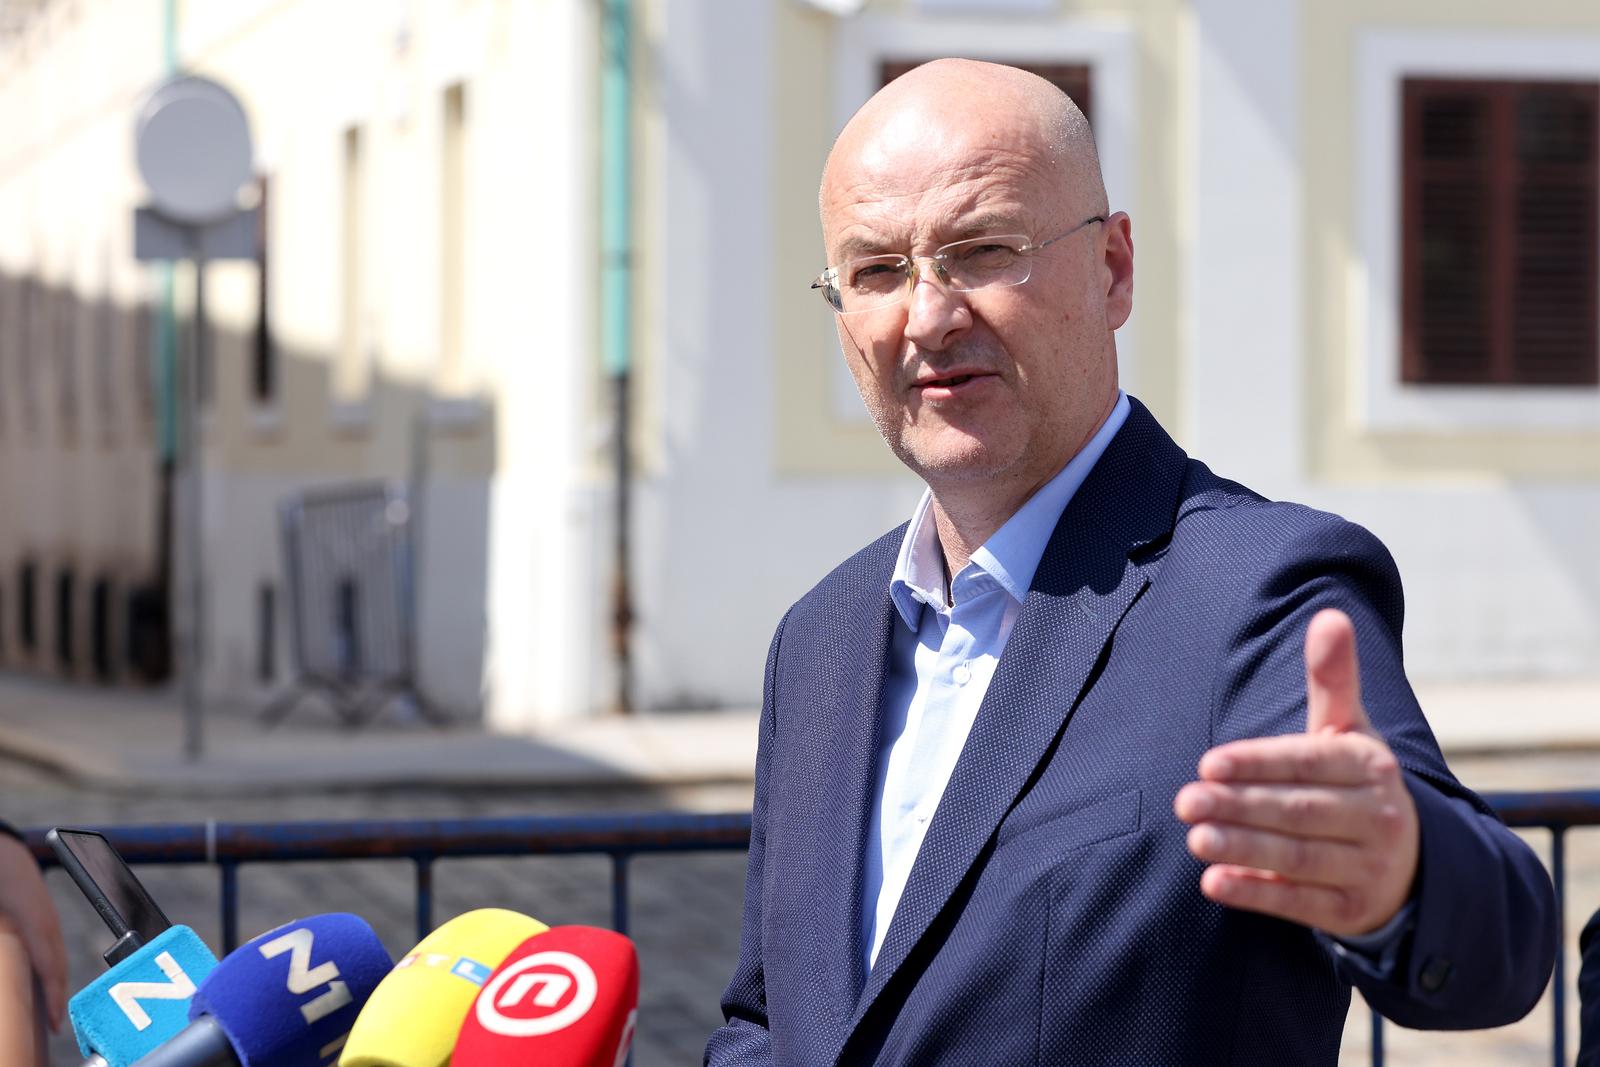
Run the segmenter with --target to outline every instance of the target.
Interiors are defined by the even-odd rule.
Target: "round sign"
[[[508,1037],[534,1037],[558,1032],[582,1019],[596,1000],[599,986],[594,971],[582,958],[564,951],[545,951],[528,956],[506,967],[487,985],[477,998],[476,1013],[479,1024],[489,1032]]]
[[[233,211],[240,189],[253,178],[253,155],[247,116],[236,97],[219,83],[195,76],[182,76],[161,84],[145,102],[136,126],[136,162],[158,210],[177,221],[198,224],[220,219]]]

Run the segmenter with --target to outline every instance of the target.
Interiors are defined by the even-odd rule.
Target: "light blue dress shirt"
[[[1091,440],[978,549],[946,589],[944,558],[931,512],[931,494],[925,491],[906,532],[891,581],[890,594],[899,615],[891,643],[880,709],[882,726],[874,800],[865,853],[861,920],[868,973],[872,968],[929,825],[956,764],[1046,546],[1060,516],[1130,412],[1127,396],[1120,394],[1112,412]]]
[[[931,493],[924,492],[904,537],[891,580],[890,594],[899,616],[891,642],[880,709],[883,727],[876,762],[876,786],[865,854],[861,919],[868,974],[872,968],[924,838],[969,733],[1047,543],[1062,513],[1129,414],[1129,400],[1121,393],[1108,419],[1089,442],[976,552],[946,590],[942,550],[931,514]],[[1394,970],[1397,950],[1414,924],[1415,903],[1410,901],[1386,925],[1365,935],[1326,939],[1333,951],[1379,979],[1387,979]]]

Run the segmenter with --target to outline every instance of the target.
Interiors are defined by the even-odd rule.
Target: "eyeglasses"
[[[1093,223],[1106,221],[1104,216],[1094,215],[1062,234],[1033,245],[1025,235],[986,236],[954,242],[937,248],[932,255],[912,257],[900,253],[856,258],[827,268],[811,283],[811,289],[818,289],[836,313],[849,314],[874,310],[901,302],[912,292],[919,277],[933,277],[950,291],[965,292],[1020,285],[1030,279],[1033,254]],[[918,267],[920,262],[929,262],[931,267]]]

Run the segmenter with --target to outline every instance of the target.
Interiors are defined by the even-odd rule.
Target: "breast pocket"
[[[1067,853],[1137,832],[1141,828],[1142,810],[1142,790],[1134,789],[1049,816],[1041,821],[1021,826],[1008,833],[1004,827],[989,866],[1009,874],[1046,870]]]

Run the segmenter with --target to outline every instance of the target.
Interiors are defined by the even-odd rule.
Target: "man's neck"
[[[948,572],[951,579],[966,566],[974,552],[987,541],[1045,485],[1065,468],[1104,425],[1116,403],[1116,395],[1089,432],[1054,462],[1046,464],[1042,475],[1036,468],[1031,472],[928,485],[932,494],[932,512]]]
[[[1002,495],[996,492],[997,487],[993,482],[954,489],[947,487],[933,490],[932,513],[949,576],[953,577],[965,567],[974,552],[999,530],[1055,472],[1048,476]]]

